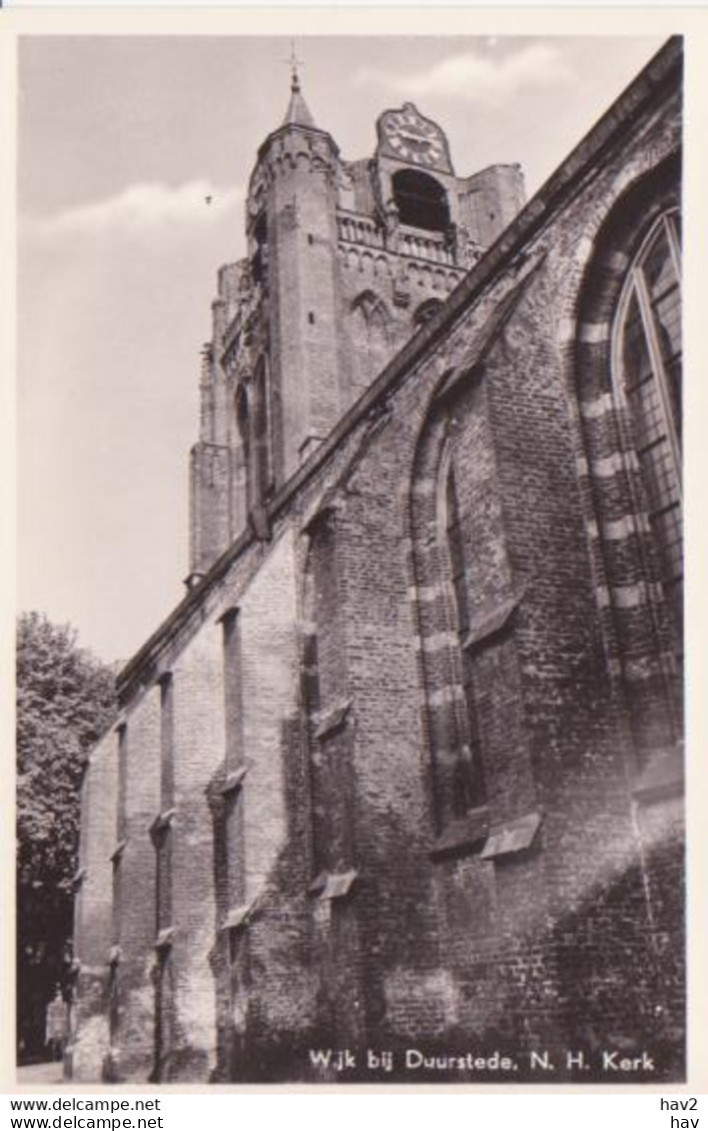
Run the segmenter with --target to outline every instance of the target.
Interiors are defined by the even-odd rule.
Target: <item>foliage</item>
[[[113,671],[77,646],[75,631],[68,626],[54,626],[44,615],[33,612],[20,615],[17,628],[17,748],[18,1020],[24,1051],[36,1050],[43,1042],[43,1010],[56,985],[66,978],[72,919],[72,877],[76,873],[81,779],[90,748],[112,720],[116,711]]]

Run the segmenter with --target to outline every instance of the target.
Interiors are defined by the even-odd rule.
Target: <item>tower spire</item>
[[[302,95],[298,68],[302,62],[296,56],[294,43],[291,39],[291,52],[290,57],[287,61],[291,68],[291,74],[290,99],[284,120],[282,125],[298,125],[315,128],[315,123],[311,113]]]

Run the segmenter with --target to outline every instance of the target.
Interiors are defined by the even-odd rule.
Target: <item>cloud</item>
[[[100,236],[106,233],[146,233],[159,230],[169,225],[188,225],[207,226],[223,219],[224,214],[237,207],[244,200],[244,191],[241,185],[224,191],[205,180],[196,180],[174,187],[159,183],[140,183],[129,186],[117,195],[92,202],[48,216],[27,216],[20,219],[23,234],[45,241],[59,240],[68,236]]]
[[[557,47],[547,44],[536,43],[525,46],[512,53],[497,57],[485,55],[472,51],[449,56],[426,69],[404,75],[394,75],[364,67],[358,74],[356,80],[359,84],[374,83],[407,95],[454,97],[463,97],[489,104],[500,104],[531,88],[546,88],[567,83],[573,78],[573,73]]]

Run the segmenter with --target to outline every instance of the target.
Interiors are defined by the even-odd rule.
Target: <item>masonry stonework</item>
[[[685,1077],[680,655],[651,507],[651,482],[616,369],[631,268],[657,223],[671,235],[680,198],[680,43],[671,40],[525,208],[516,166],[456,178],[442,131],[410,105],[381,115],[374,162],[344,162],[330,137],[317,129],[295,80],[286,120],[262,145],[249,192],[249,261],[222,269],[213,341],[203,356],[201,437],[192,462],[192,570],[186,597],[119,676],[122,722],[92,755],[85,786],[81,858],[86,873],[76,905],[77,995],[72,1061],[75,1078],[169,1081],[499,1080],[493,1069],[405,1070],[406,1048],[440,1056],[504,1053],[515,1062],[513,1080],[539,1079],[529,1054],[547,1049],[559,1082],[574,1079],[565,1051],[583,1051],[590,1079],[609,1080],[598,1065],[602,1049],[655,1058],[643,1081]],[[312,1051],[343,1048],[362,1052],[349,1074],[318,1063]],[[394,1051],[394,1073],[365,1068],[366,1048]],[[106,900],[113,853],[114,907]]]

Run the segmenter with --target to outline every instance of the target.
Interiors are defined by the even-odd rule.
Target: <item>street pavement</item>
[[[36,1084],[45,1085],[59,1084],[63,1083],[63,1065],[61,1061],[49,1061],[47,1062],[17,1067],[16,1074],[18,1087],[30,1087]]]

